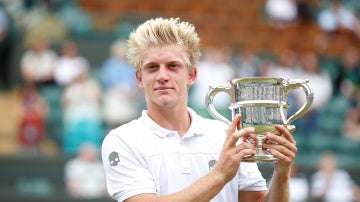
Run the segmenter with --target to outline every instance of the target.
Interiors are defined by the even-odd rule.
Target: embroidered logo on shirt
[[[212,170],[215,165],[217,161],[215,160],[211,160],[208,162],[209,168],[209,170]]]
[[[119,156],[117,152],[113,151],[114,152],[111,152],[108,158],[109,160],[110,165],[113,167],[113,166],[117,166],[120,161]]]

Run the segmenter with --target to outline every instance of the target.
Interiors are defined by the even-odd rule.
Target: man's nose
[[[158,72],[157,76],[157,80],[161,81],[162,82],[167,81],[169,78],[169,74],[168,70],[165,66],[161,65]]]

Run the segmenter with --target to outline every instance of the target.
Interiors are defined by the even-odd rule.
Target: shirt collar
[[[177,131],[174,131],[166,129],[160,126],[155,122],[148,116],[148,110],[143,110],[142,113],[141,119],[144,123],[145,126],[151,130],[154,134],[159,136],[160,137],[164,137],[168,135],[172,135],[177,134]],[[204,125],[201,123],[202,117],[199,116],[193,109],[189,108],[188,107],[188,111],[191,117],[191,123],[190,127],[188,131],[185,135],[184,137],[188,137],[196,135],[205,135]]]

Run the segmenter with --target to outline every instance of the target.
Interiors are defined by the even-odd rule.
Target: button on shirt
[[[219,157],[226,135],[225,130],[229,127],[220,121],[207,119],[198,116],[192,109],[188,108],[190,114],[192,119],[192,123],[187,133],[181,139],[176,131],[171,131],[163,128],[158,125],[147,115],[147,111],[143,111],[142,116],[138,119],[134,120],[111,131],[104,139],[102,149],[102,157],[107,179],[108,189],[111,196],[119,201],[122,201],[132,196],[144,193],[154,193],[158,195],[163,195],[173,193],[181,190],[188,186],[211,170]],[[267,190],[266,183],[255,163],[241,163],[238,173],[230,182],[226,184],[222,191],[211,200],[212,202],[229,201],[237,201],[238,193],[239,190],[247,190],[254,191]]]

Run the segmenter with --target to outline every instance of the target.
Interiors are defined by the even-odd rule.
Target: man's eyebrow
[[[145,66],[157,64],[156,62],[150,61],[149,62],[143,63],[142,67],[143,66]]]

